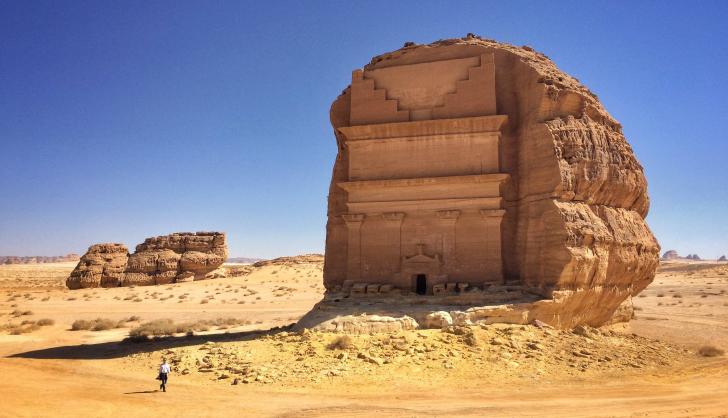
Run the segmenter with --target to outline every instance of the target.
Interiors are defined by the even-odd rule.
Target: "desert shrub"
[[[177,327],[171,319],[159,319],[144,323],[130,330],[129,335],[133,340],[144,340],[150,337],[157,336],[165,336],[177,333]]]
[[[342,335],[337,337],[328,344],[327,348],[331,350],[338,349],[342,350],[349,349],[354,347],[354,343],[351,337],[347,335]]]
[[[200,301],[200,304],[205,304],[209,303],[209,300],[208,299],[204,299]]]
[[[659,293],[658,292],[657,297],[665,297],[665,294],[663,293]]]
[[[725,354],[725,351],[716,347],[707,345],[709,346],[703,346],[699,348],[698,353],[700,355],[704,357],[716,357],[721,356]]]
[[[55,321],[52,319],[48,318],[44,318],[39,320],[38,319],[37,324],[40,326],[50,326],[55,324]]]
[[[77,320],[72,323],[71,328],[72,331],[84,330],[99,331],[107,330],[117,328],[119,327],[117,322],[110,319],[98,318],[94,320]]]
[[[41,328],[35,321],[24,321],[24,323],[19,325],[15,325],[11,324],[6,327],[7,331],[12,335],[19,335],[32,332]]]
[[[77,320],[72,323],[71,328],[72,331],[86,330],[90,329],[92,325],[92,321],[82,320]]]
[[[117,327],[117,322],[109,319],[103,319],[99,318],[94,321],[94,322],[91,328],[92,331],[101,331],[106,330],[113,329]]]
[[[673,298],[681,298],[684,297],[680,294],[675,294],[674,293]]]

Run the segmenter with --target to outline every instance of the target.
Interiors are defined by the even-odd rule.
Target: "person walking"
[[[166,387],[168,376],[171,370],[171,368],[166,359],[163,358],[159,370],[159,374],[157,379],[161,381],[160,388],[163,392],[166,392]]]

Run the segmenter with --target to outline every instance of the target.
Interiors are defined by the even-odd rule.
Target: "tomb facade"
[[[659,246],[644,221],[649,205],[644,174],[620,128],[592,92],[536,51],[471,36],[423,45],[412,45],[374,58],[366,67],[352,71],[351,83],[333,103],[330,114],[338,148],[329,194],[324,283],[329,295],[449,296],[462,295],[464,299],[510,286],[541,301],[539,317],[567,326],[577,323],[600,324],[608,321],[616,310],[651,282],[658,264]]]

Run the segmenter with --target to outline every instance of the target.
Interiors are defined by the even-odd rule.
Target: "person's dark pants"
[[[167,373],[160,373],[161,383],[159,388],[165,392],[166,392],[167,376],[168,378]]]

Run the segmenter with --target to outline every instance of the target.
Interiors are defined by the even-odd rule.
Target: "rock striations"
[[[338,292],[353,280],[383,285],[392,283],[404,293],[432,294],[431,282],[454,282],[451,289],[486,289],[494,284],[516,284],[540,298],[527,312],[529,320],[538,319],[562,328],[583,324],[597,326],[609,322],[617,309],[652,282],[659,260],[660,247],[645,221],[649,206],[646,177],[619,125],[590,90],[558,68],[549,58],[529,47],[518,47],[470,35],[464,38],[438,41],[428,45],[411,45],[376,57],[361,70],[353,71],[352,82],[332,104],[330,114],[338,147],[329,194],[324,282],[329,293]],[[406,147],[427,158],[414,166],[404,157],[390,167],[384,165],[394,158],[390,153]],[[470,157],[482,151],[481,164],[468,164]],[[477,219],[501,229],[478,229]],[[495,185],[488,195],[478,181]],[[364,241],[376,235],[376,227],[384,231],[368,245]],[[458,147],[464,142],[471,151],[459,154]],[[400,246],[387,247],[390,240],[401,240]],[[432,206],[433,217],[423,217]]]
[[[199,232],[195,233],[175,233],[170,235],[148,238],[136,247],[136,251],[130,255],[125,245],[110,243],[92,245],[73,271],[65,283],[69,289],[167,284],[169,283],[222,277],[223,273],[216,270],[224,263],[228,256],[225,233],[216,232]]]

